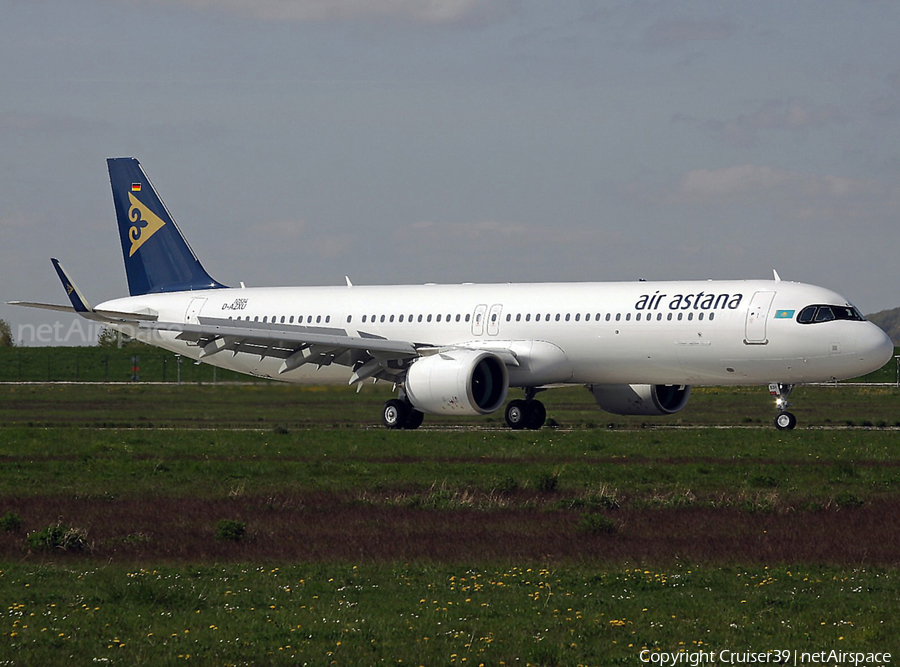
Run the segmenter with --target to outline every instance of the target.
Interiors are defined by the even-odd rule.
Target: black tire
[[[424,417],[423,413],[413,408],[410,408],[407,418],[402,428],[409,430],[417,429],[423,423]]]
[[[404,402],[398,399],[392,399],[385,402],[382,412],[382,422],[384,426],[390,429],[398,429],[403,428],[408,419],[410,410],[409,406]]]
[[[509,402],[506,409],[505,416],[506,422],[509,427],[514,430],[520,430],[527,427],[530,413],[527,401],[516,399]]]
[[[539,401],[533,400],[527,402],[528,410],[528,414],[526,427],[531,430],[539,430],[544,424],[546,420],[546,407]]]
[[[797,421],[795,416],[791,413],[786,411],[778,414],[773,422],[778,430],[791,430],[795,428]]]

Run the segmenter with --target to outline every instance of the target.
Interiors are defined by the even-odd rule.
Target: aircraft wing
[[[139,325],[141,330],[149,332],[162,330],[178,332],[178,339],[196,343],[201,349],[200,360],[229,350],[234,354],[241,352],[284,359],[278,373],[282,374],[311,363],[320,367],[336,363],[352,369],[350,384],[372,377],[390,380],[405,369],[410,361],[421,355],[413,342],[391,340],[361,332],[355,335],[339,328],[253,322],[220,318],[200,317],[197,323],[144,322]]]

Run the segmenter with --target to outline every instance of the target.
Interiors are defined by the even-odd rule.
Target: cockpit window
[[[834,312],[830,306],[819,306],[817,310],[814,322],[825,322],[834,320],[835,318]]]
[[[865,319],[858,309],[851,305],[811,305],[802,309],[797,317],[797,321],[802,324],[828,322],[836,320],[865,321]]]

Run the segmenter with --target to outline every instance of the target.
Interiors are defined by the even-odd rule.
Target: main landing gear
[[[384,426],[390,429],[406,429],[410,430],[418,428],[422,424],[424,417],[423,413],[414,409],[410,403],[404,400],[398,399],[391,399],[384,404],[382,412],[382,421]]]
[[[770,383],[769,388],[770,394],[775,397],[776,408],[778,413],[774,420],[775,427],[780,430],[790,430],[795,428],[797,421],[795,416],[786,409],[790,406],[788,399],[795,385],[790,384]]]
[[[527,429],[538,430],[543,426],[546,420],[546,409],[540,401],[533,400],[537,390],[529,388],[526,392],[526,400],[516,399],[509,402],[506,409],[505,418],[509,427],[515,430]]]

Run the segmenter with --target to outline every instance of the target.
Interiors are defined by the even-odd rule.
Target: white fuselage
[[[339,332],[351,336],[373,336],[437,348],[458,346],[512,351],[523,363],[509,369],[510,386],[531,387],[553,384],[610,384],[631,383],[717,385],[818,382],[859,376],[881,367],[894,351],[888,336],[869,322],[839,320],[801,325],[795,316],[806,306],[818,304],[846,305],[846,298],[828,290],[810,285],[780,281],[692,281],[682,282],[578,283],[242,288],[151,294],[111,300],[97,307],[102,310],[156,313],[160,321],[194,323],[200,318],[248,319],[260,327],[270,323]],[[340,366],[318,369],[310,364],[279,375],[282,360],[242,352],[213,355],[203,361],[240,372],[292,382],[348,380],[351,370]],[[198,344],[176,339],[177,333],[162,331],[141,339],[197,360],[201,356]]]

